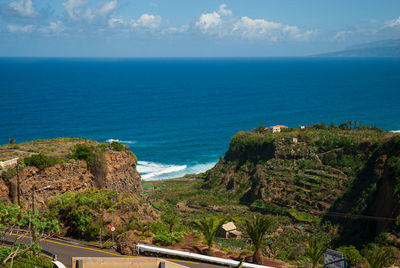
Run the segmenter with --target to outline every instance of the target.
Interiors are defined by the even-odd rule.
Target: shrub
[[[363,260],[363,258],[360,253],[355,247],[351,245],[352,246],[344,246],[337,249],[337,251],[341,252],[343,253],[346,260],[346,264],[347,264],[349,268],[356,266],[356,264],[362,262]]]
[[[110,144],[108,143],[99,143],[98,146],[98,148],[104,152],[108,150],[110,148]]]
[[[16,177],[17,172],[15,167],[11,167],[13,168],[9,168],[2,173],[1,177],[8,180],[14,177],[15,175]]]
[[[169,232],[163,231],[158,233],[157,233],[154,239],[154,243],[157,243],[164,246],[169,246],[174,244],[178,242],[182,242],[183,240],[183,234],[180,232],[171,233]]]
[[[93,148],[85,144],[77,144],[72,150],[72,158],[79,160],[85,160],[89,166],[90,165],[93,163]]]
[[[137,157],[132,151],[128,150],[128,152],[133,158],[136,164],[137,164],[138,160]]]
[[[54,197],[48,204],[49,212],[51,217],[60,219],[65,225],[69,227],[70,234],[76,237],[81,238],[92,239],[96,237],[99,231],[99,223],[102,211],[108,210],[112,207],[111,194],[109,191],[93,190],[86,190],[85,192],[79,193],[68,192],[63,194],[64,195]]]
[[[374,242],[374,243],[378,245],[383,246],[387,245],[387,233],[381,232],[383,233],[381,233],[375,237]]]
[[[123,151],[125,148],[126,147],[122,144],[118,142],[114,141],[111,144],[111,146],[112,150],[119,151]]]
[[[44,168],[52,166],[58,163],[60,163],[64,160],[61,158],[50,158],[47,156],[41,153],[38,154],[24,159],[24,164],[27,166],[33,166],[38,168],[39,169],[44,169]]]

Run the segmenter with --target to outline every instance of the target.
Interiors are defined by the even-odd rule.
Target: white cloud
[[[46,34],[50,34],[55,33],[55,34],[60,33],[64,31],[64,27],[62,21],[58,20],[57,22],[50,22],[48,26],[43,27],[39,29],[39,32]]]
[[[79,15],[81,10],[79,8],[78,10],[76,9],[87,4],[88,2],[88,0],[67,0],[66,2],[62,3],[67,13],[72,20],[76,20],[78,15]]]
[[[19,14],[19,15],[27,17],[33,17],[37,15],[39,15],[38,14],[35,9],[34,9],[32,0],[17,0],[19,1],[10,2],[8,6]]]
[[[155,29],[160,27],[162,20],[162,19],[159,15],[143,14],[142,14],[140,18],[135,22],[134,22],[131,24],[135,27],[141,26],[140,27],[151,29]]]
[[[89,8],[91,7],[86,8],[82,7],[88,4],[88,0],[67,0],[63,5],[70,19],[75,21],[84,20],[88,22],[95,22],[103,24],[107,24],[111,15],[117,10],[118,6],[118,0],[113,0],[106,2],[97,8]]]
[[[101,7],[98,10],[98,14],[104,16],[106,16],[110,14],[116,10],[118,6],[118,2],[117,0],[113,0],[111,1],[106,3]]]
[[[215,33],[217,28],[221,26],[223,23],[223,22],[220,15],[216,12],[212,12],[214,13],[209,13],[203,14],[201,15],[199,21],[197,21],[195,25],[204,33]]]
[[[113,17],[108,20],[108,24],[110,28],[115,28],[119,26],[126,26],[127,24],[124,19],[120,18]]]
[[[280,39],[288,38],[297,40],[301,40],[308,39],[315,31],[306,31],[302,32],[297,26],[287,25],[282,24],[277,22],[269,21],[262,19],[252,19],[247,16],[243,17],[233,25],[233,32],[238,34],[244,38],[249,39],[267,39],[271,41],[276,41]]]
[[[225,4],[221,4],[219,7],[218,13],[221,15],[225,16],[229,16],[232,15],[232,11],[228,9],[226,9],[227,5]]]
[[[35,25],[29,25],[21,26],[8,24],[7,27],[8,30],[13,33],[18,32],[26,33],[30,33],[35,29]]]
[[[333,40],[345,41],[349,35],[353,34],[353,31],[340,31],[336,33],[336,34],[333,38]]]
[[[400,17],[397,18],[392,20],[391,20],[385,23],[385,27],[393,28],[394,27],[400,26]]]
[[[185,25],[182,25],[178,27],[170,27],[165,30],[162,31],[162,33],[183,33],[188,31],[190,27],[188,24],[183,24]]]
[[[83,14],[83,18],[88,21],[93,21],[95,17],[95,15],[92,9],[93,8],[87,8]]]

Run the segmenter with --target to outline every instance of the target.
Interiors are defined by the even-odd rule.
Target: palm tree
[[[14,138],[9,138],[9,143],[12,144],[16,141],[15,140]]]
[[[382,247],[376,249],[376,253],[374,254],[370,254],[367,256],[367,260],[370,268],[380,268],[385,267],[391,265],[396,258],[395,257],[392,249],[388,247]]]
[[[205,218],[205,217],[200,220],[194,222],[199,228],[203,235],[207,246],[208,246],[207,252],[210,254],[211,252],[211,248],[212,246],[217,232],[226,221],[225,219],[215,220],[213,219],[215,218]]]
[[[254,217],[253,221],[248,221],[250,220],[246,219],[246,231],[252,242],[255,247],[255,250],[253,256],[253,262],[258,264],[262,264],[263,262],[263,257],[261,249],[263,242],[264,237],[267,232],[271,230],[273,225],[274,225],[274,221],[270,218],[265,217],[261,216],[256,216],[258,217]]]
[[[306,254],[311,260],[313,267],[314,268],[316,268],[321,259],[323,255],[326,250],[326,248],[322,243],[318,243],[316,240],[310,239],[307,245],[306,246]]]

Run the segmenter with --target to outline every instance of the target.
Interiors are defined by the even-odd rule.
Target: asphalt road
[[[68,243],[68,242],[50,239],[40,241],[39,245],[46,250],[55,254],[58,260],[64,264],[68,268],[72,268],[72,257],[118,257],[137,258],[141,258],[141,256],[130,256],[122,255],[113,250],[105,250],[92,247],[84,245],[79,245]],[[176,260],[164,258],[164,259],[178,263],[182,265],[194,268],[198,268],[202,267],[207,268],[220,268],[224,266],[222,266],[203,263],[196,262],[194,261]],[[30,243],[30,239],[28,236],[24,236],[18,243]],[[15,241],[16,237],[15,235],[13,236],[7,236],[3,239],[10,241]]]

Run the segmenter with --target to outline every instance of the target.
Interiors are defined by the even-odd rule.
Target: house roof
[[[277,125],[273,127],[287,128],[289,127],[282,125]]]
[[[229,232],[237,236],[241,236],[242,234],[243,233],[237,230],[234,230]]]
[[[232,231],[237,229],[234,223],[233,222],[229,222],[227,223],[222,225],[222,228],[226,231]]]

